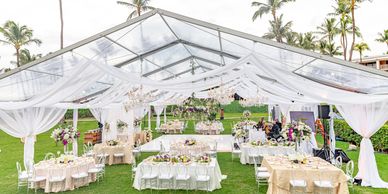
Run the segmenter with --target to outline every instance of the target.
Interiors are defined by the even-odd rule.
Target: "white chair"
[[[105,165],[107,161],[106,160],[109,156],[110,158],[110,155],[103,152],[96,155],[96,157],[97,161],[100,161],[103,157],[104,159],[105,164],[104,162]]]
[[[167,152],[165,146],[164,146],[162,141],[160,141],[160,153],[166,153]]]
[[[233,162],[234,157],[237,156],[237,158],[240,158],[241,154],[242,153],[240,149],[236,149],[233,142],[232,141],[231,148],[232,162]]]
[[[140,186],[140,190],[144,189],[143,188],[143,180],[144,182],[145,188],[147,188],[147,181],[149,184],[149,188],[151,189],[151,193],[153,188],[157,188],[158,186],[158,175],[156,171],[155,173],[155,166],[151,165],[141,165],[140,169],[142,173],[142,175],[140,178],[141,183]]]
[[[16,166],[18,175],[18,182],[17,187],[18,185],[18,190],[21,188],[19,187],[23,187],[28,185],[28,177],[29,179],[28,172],[26,171],[22,171],[22,170],[21,166],[19,162],[16,162]]]
[[[270,176],[270,174],[267,170],[267,169],[257,167],[257,163],[256,161],[258,160],[254,159],[255,169],[255,178],[258,185],[258,191],[260,194],[260,186],[263,185],[268,185],[268,180]]]
[[[98,182],[102,179],[104,178],[105,172],[105,159],[107,158],[103,157],[100,157],[97,162],[94,168],[90,168],[88,171],[88,174],[95,175]]]
[[[64,174],[63,175],[64,170],[58,169],[49,169],[48,184],[49,182],[49,191],[51,191],[54,184],[60,184],[61,186],[61,190],[59,191],[63,191],[65,188],[65,178],[66,178]]]
[[[178,164],[177,169],[177,173],[175,177],[175,184],[174,188],[176,189],[180,189],[181,188],[179,184],[179,183],[183,183],[182,184],[186,190],[187,193],[190,188],[191,188],[190,182],[190,178],[189,171],[186,165],[182,164]]]
[[[321,174],[319,174],[319,180],[313,181],[314,187],[314,194],[333,194],[334,192],[334,187],[331,181],[329,180],[321,180]]]
[[[86,157],[94,157],[93,148],[93,147],[89,141],[88,144],[84,144],[83,147],[83,153],[84,151],[83,155]]]
[[[215,141],[214,143],[209,145],[210,146],[210,150],[205,153],[208,154],[210,157],[217,158],[217,142]]]
[[[267,168],[260,165],[262,163],[259,163],[255,158],[254,163],[254,168],[256,173],[261,172],[268,172],[268,169]]]
[[[290,189],[290,193],[293,194],[305,194],[306,192],[307,186],[307,182],[305,180],[301,179],[299,179],[295,178],[295,172],[293,169],[291,172],[291,178],[293,178],[289,181]]]
[[[349,187],[353,188],[354,176],[353,178],[354,166],[354,162],[351,160],[347,163],[346,168],[346,174],[348,185]]]
[[[251,161],[253,161],[253,164],[256,160],[257,162],[259,157],[258,150],[254,148],[253,148],[248,148],[248,153],[249,163],[252,164]]]
[[[157,178],[158,180],[158,189],[162,189],[167,188],[171,190],[173,187],[174,183],[173,179],[174,177],[171,172],[171,166],[168,164],[160,164],[159,167],[159,173]],[[165,187],[166,183],[168,185]]]
[[[113,159],[114,163],[116,163],[116,159],[120,159],[120,162],[123,163],[124,161],[125,154],[123,153],[117,153],[113,154]]]
[[[201,183],[206,185],[206,191],[209,191],[210,189],[210,176],[208,174],[208,170],[206,165],[200,165],[200,164],[196,166],[195,171],[195,175],[196,189],[197,191]]]
[[[135,177],[137,170],[137,165],[136,160],[137,159],[133,158],[131,168],[131,179],[132,181]]]
[[[36,194],[38,188],[38,184],[45,181],[46,179],[46,177],[42,176],[36,176],[35,168],[33,162],[31,162],[28,166],[27,170],[28,174],[31,174],[31,177],[28,178],[28,189],[34,189]]]
[[[49,160],[55,158],[56,158],[55,154],[51,153],[46,153],[45,158],[44,156],[44,160]]]
[[[87,185],[88,187],[89,183],[89,174],[88,166],[86,165],[81,165],[76,168],[76,173],[72,174],[71,177],[74,184],[75,188],[79,188],[80,186]],[[78,184],[79,183],[81,184]]]
[[[141,150],[140,146],[136,146],[138,147],[133,147],[132,152],[133,156],[135,157],[133,158],[139,159],[139,158],[141,155]]]
[[[343,157],[339,156],[335,158],[335,163],[334,164],[337,168],[342,169],[342,165],[343,161],[342,163],[342,158]]]

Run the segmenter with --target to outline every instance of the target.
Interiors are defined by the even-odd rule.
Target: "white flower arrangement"
[[[54,129],[50,137],[56,142],[62,142],[65,147],[68,143],[72,143],[73,141],[73,139],[78,139],[76,138],[80,137],[80,133],[77,130],[70,126],[69,126],[65,128],[59,127],[61,128]]]
[[[117,127],[118,131],[123,132],[125,128],[129,127],[128,126],[128,124],[120,120],[117,120]]]

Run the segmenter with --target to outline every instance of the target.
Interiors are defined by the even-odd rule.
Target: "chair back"
[[[105,167],[106,160],[105,153],[102,153],[102,157],[98,157],[97,165],[98,164],[100,164],[104,166]]]
[[[22,171],[20,163],[18,161],[16,162],[16,166],[18,174],[19,175],[21,175]]]
[[[167,175],[167,176],[171,175],[171,165],[170,165],[167,163],[163,163],[159,165],[159,175]]]
[[[342,158],[343,157],[339,156],[335,158],[335,163],[334,164],[337,168],[341,169],[342,167]]]
[[[178,164],[176,168],[177,169],[176,171],[177,175],[188,175],[188,169],[186,165],[182,164]]]
[[[47,152],[44,158],[44,160],[49,160],[56,157],[55,154],[49,152],[48,154]]]
[[[353,178],[354,167],[354,163],[353,160],[350,160],[346,165],[346,175],[347,175],[352,178]]]
[[[206,164],[198,164],[195,169],[195,172],[197,177],[200,176],[208,176],[208,169]]]

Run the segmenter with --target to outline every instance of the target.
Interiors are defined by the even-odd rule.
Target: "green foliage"
[[[267,105],[262,106],[258,107],[257,106],[251,107],[242,107],[239,103],[238,101],[233,101],[231,104],[227,105],[221,105],[221,108],[223,108],[225,113],[243,113],[244,110],[248,110],[253,113],[266,113],[268,108],[267,109]]]
[[[334,126],[336,135],[344,139],[344,141],[352,143],[358,146],[359,146],[362,139],[362,137],[354,131],[351,128],[344,120],[335,120]],[[383,152],[387,152],[388,150],[388,126],[386,125],[385,125],[377,131],[371,138],[371,140],[375,150],[378,151]]]

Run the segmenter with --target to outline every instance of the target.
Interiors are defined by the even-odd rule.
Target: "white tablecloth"
[[[241,155],[240,160],[241,164],[254,164],[253,158],[249,158],[249,152],[262,155],[282,155],[295,154],[295,147],[291,146],[254,146],[249,143],[244,143],[240,145],[241,153]]]
[[[195,190],[196,188],[196,184],[195,180],[196,170],[197,167],[203,168],[207,168],[208,174],[210,177],[210,182],[209,191],[212,191],[216,189],[220,189],[221,187],[222,174],[218,163],[216,159],[212,159],[212,161],[208,164],[199,164],[195,162],[193,162],[187,166],[188,168],[188,173],[190,176],[190,190]],[[133,184],[133,187],[138,190],[140,190],[141,182],[141,177],[143,176],[142,167],[142,166],[149,165],[153,165],[155,170],[159,175],[159,170],[158,166],[160,163],[151,162],[147,160],[145,160],[139,164],[137,170]],[[168,163],[171,165],[171,174],[175,177],[177,174],[177,164]],[[144,185],[144,180],[143,182],[142,189],[148,188],[151,186],[149,185]],[[204,187],[200,187],[199,189],[205,189]],[[168,186],[166,185],[168,184],[164,185],[162,186]],[[169,189],[167,188],[162,188],[165,189]],[[158,188],[154,188],[152,189],[156,189]]]
[[[204,122],[200,122],[195,125],[195,129],[196,133],[205,134],[214,135],[221,134],[219,133],[224,131],[224,130],[222,122],[216,121],[212,122],[206,121]]]
[[[63,187],[64,191],[69,190],[73,190],[75,185],[73,180],[71,176],[80,172],[88,172],[88,170],[95,167],[95,162],[93,158],[85,157],[76,157],[73,162],[66,164],[56,163],[55,159],[45,161],[41,161],[35,165],[36,176],[42,176],[47,178],[45,183],[37,186],[44,189],[46,193],[51,192],[60,192]],[[65,185],[61,184],[54,184],[50,189],[48,180],[50,176],[65,176]],[[89,182],[94,182],[96,179],[96,177],[89,174]]]
[[[201,155],[205,153],[206,152],[210,151],[210,147],[206,142],[198,141],[197,141],[195,145],[185,145],[184,141],[182,141],[180,142],[174,143],[170,145],[170,152],[173,153],[183,155]]]

